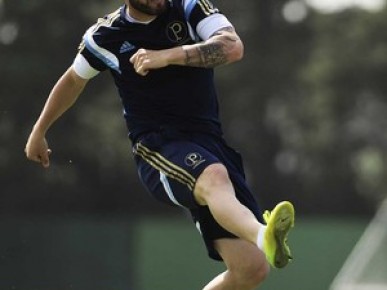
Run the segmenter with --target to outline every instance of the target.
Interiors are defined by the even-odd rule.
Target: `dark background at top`
[[[373,211],[386,193],[387,95],[386,69],[387,65],[387,35],[384,31],[387,24],[387,9],[373,12],[354,8],[331,14],[323,14],[306,6],[293,6],[297,1],[220,1],[214,1],[234,24],[245,45],[245,57],[241,62],[216,69],[223,125],[226,139],[243,154],[248,180],[263,208],[270,208],[281,199],[293,200],[299,214],[369,215]],[[84,32],[99,17],[121,5],[121,1],[2,0],[0,7],[0,214],[70,214],[74,213],[101,214],[165,214],[173,212],[155,202],[143,189],[136,174],[118,97],[109,74],[105,73],[92,80],[76,105],[61,118],[48,133],[47,138],[53,151],[51,168],[46,170],[25,159],[23,150],[31,128],[37,118],[51,88],[71,63]],[[306,8],[303,20],[292,22],[284,18],[284,11],[303,12],[302,7]]]

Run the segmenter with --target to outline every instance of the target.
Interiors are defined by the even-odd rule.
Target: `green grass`
[[[206,252],[200,236],[189,219],[182,215],[168,219],[155,219],[143,220],[137,226],[135,247],[137,268],[138,290],[193,290],[200,289],[217,274],[225,269],[223,264],[209,259]],[[289,237],[289,243],[295,260],[285,269],[272,271],[269,277],[259,290],[285,289],[290,290],[327,290],[329,286],[367,225],[368,220],[353,220],[340,218],[334,219],[299,217],[296,221],[296,225]]]

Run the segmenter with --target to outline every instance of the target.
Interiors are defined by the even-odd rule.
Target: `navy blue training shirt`
[[[124,114],[131,139],[135,140],[141,133],[166,127],[187,131],[197,131],[207,132],[218,135],[222,134],[218,114],[218,104],[216,91],[214,83],[213,69],[197,68],[193,67],[172,65],[159,69],[151,70],[145,77],[137,74],[129,60],[134,53],[141,48],[156,50],[172,48],[178,46],[190,44],[208,39],[213,33],[222,28],[232,26],[225,16],[207,0],[174,0],[168,2],[168,9],[149,23],[141,23],[129,17],[125,4],[114,12],[102,18],[85,33],[77,56],[73,65],[75,71],[81,78],[90,79],[103,70],[110,70],[118,90],[124,109]]]

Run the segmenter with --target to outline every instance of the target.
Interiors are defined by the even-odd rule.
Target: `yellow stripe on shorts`
[[[176,180],[181,183],[186,185],[192,192],[196,182],[196,179],[188,172],[182,168],[171,162],[164,157],[160,153],[151,150],[142,144],[138,142],[135,146],[134,153],[138,155],[154,168],[163,173],[168,177]]]

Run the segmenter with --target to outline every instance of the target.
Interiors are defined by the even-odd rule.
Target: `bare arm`
[[[86,85],[88,81],[79,77],[75,72],[71,66],[58,81],[52,90],[40,115],[34,126],[26,144],[25,151],[27,158],[33,161],[41,163],[45,167],[49,167],[49,155],[51,151],[48,147],[45,137],[47,131],[54,122],[66,111],[74,104]]]
[[[219,65],[231,63],[240,60],[243,56],[243,44],[239,37],[236,33],[233,28],[229,27],[218,31],[208,40],[202,43],[191,45],[187,45],[182,47],[185,54],[184,60],[184,64],[189,66],[211,68]],[[181,59],[177,59],[177,64],[181,64]]]
[[[212,68],[217,66],[234,62],[240,60],[243,56],[243,44],[236,32],[231,26],[218,31],[211,37],[207,40],[203,42],[195,44],[182,46],[164,50],[157,50],[159,51],[140,49],[134,54],[130,60],[132,62],[137,73],[141,75],[146,75],[150,70],[164,67],[170,65],[183,65],[195,67]]]

